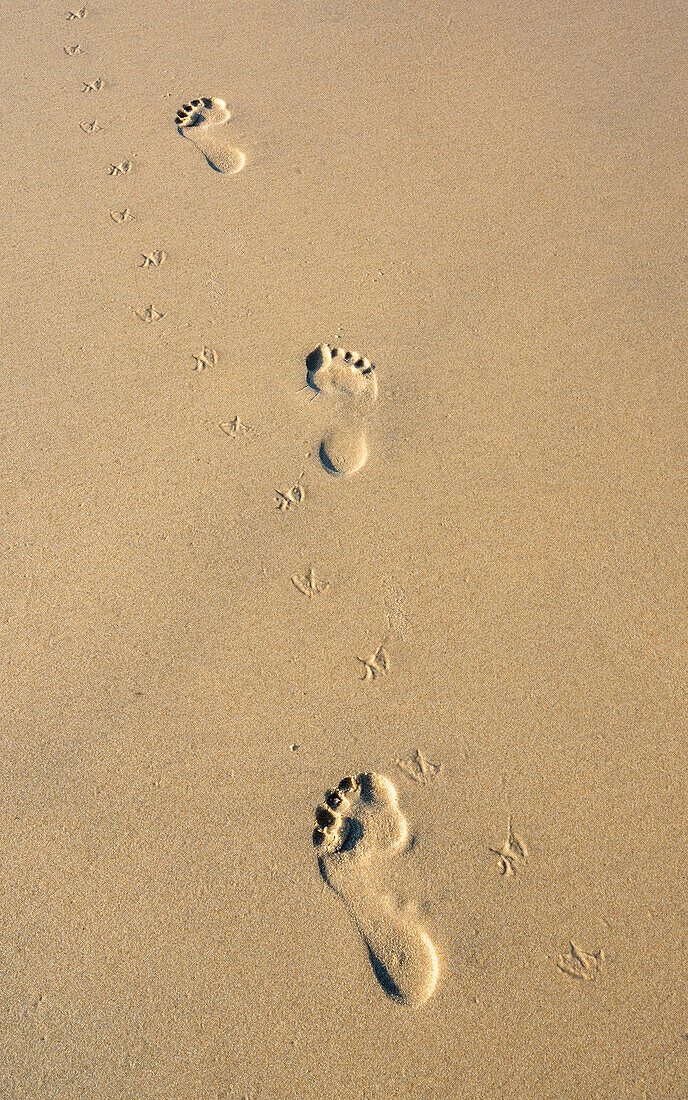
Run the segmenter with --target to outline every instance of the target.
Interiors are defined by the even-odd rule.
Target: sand
[[[0,770],[0,1100],[120,1100],[396,1100],[684,1100],[687,1094],[686,635],[685,12],[679,4],[365,4],[87,0],[86,9],[22,0],[4,11],[2,490],[2,746]],[[335,363],[319,386],[306,362],[326,344]]]

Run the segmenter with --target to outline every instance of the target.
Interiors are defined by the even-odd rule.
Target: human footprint
[[[405,847],[408,837],[408,825],[399,808],[396,790],[387,778],[374,772],[343,778],[335,790],[326,792],[325,803],[316,810],[316,827],[313,834],[320,872],[324,880],[340,897],[366,947],[374,973],[384,992],[395,1001],[408,1006],[420,1006],[428,1000],[435,990],[439,969],[435,948],[427,933],[404,914],[400,913],[376,886],[382,865]]]
[[[324,435],[320,445],[320,458],[325,470],[334,475],[349,475],[361,469],[368,459],[367,437],[363,420],[367,408],[376,400],[378,389],[375,367],[368,358],[342,348],[321,344],[306,357],[307,382],[310,387],[326,397],[333,406],[332,412],[333,424]]]
[[[224,125],[230,119],[231,113],[223,100],[214,97],[192,100],[179,109],[175,119],[179,132],[193,143],[205,157],[212,168],[221,173],[237,174],[245,166],[245,154],[228,143]]]

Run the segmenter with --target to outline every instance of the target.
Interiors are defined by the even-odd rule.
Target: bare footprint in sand
[[[368,456],[367,437],[363,420],[368,407],[376,400],[378,389],[374,366],[369,359],[339,347],[321,344],[306,357],[307,382],[310,387],[326,397],[337,409],[333,410],[334,424],[325,434],[320,445],[320,458],[325,470],[334,475],[348,475],[360,470],[366,463]]]
[[[340,897],[366,947],[376,978],[387,995],[401,1004],[417,1007],[425,1003],[435,991],[438,975],[438,961],[434,946],[427,933],[410,918],[398,911],[387,897],[380,893],[377,884],[384,863],[405,847],[408,837],[408,825],[399,808],[396,790],[387,778],[374,772],[342,779],[336,789],[327,793],[324,805],[317,807],[313,842],[317,851],[319,869],[324,880]]]
[[[231,118],[231,113],[223,100],[212,97],[192,100],[180,107],[175,119],[179,132],[193,143],[205,157],[210,166],[218,172],[229,174],[237,174],[245,166],[245,156],[241,150],[232,146],[227,140],[224,124]]]

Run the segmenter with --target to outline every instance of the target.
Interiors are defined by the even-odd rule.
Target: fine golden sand
[[[0,831],[0,1100],[685,1100],[688,1095],[686,699],[687,646],[685,11],[678,3],[440,2],[87,0],[85,8],[20,0],[3,11],[2,524]]]

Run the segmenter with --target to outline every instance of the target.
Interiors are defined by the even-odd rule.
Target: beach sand
[[[23,0],[4,12],[2,491],[2,706],[0,772],[0,1100],[320,1100],[685,1100],[688,1090],[686,807],[686,379],[685,10],[679,4],[429,3],[86,1],[86,10]]]

